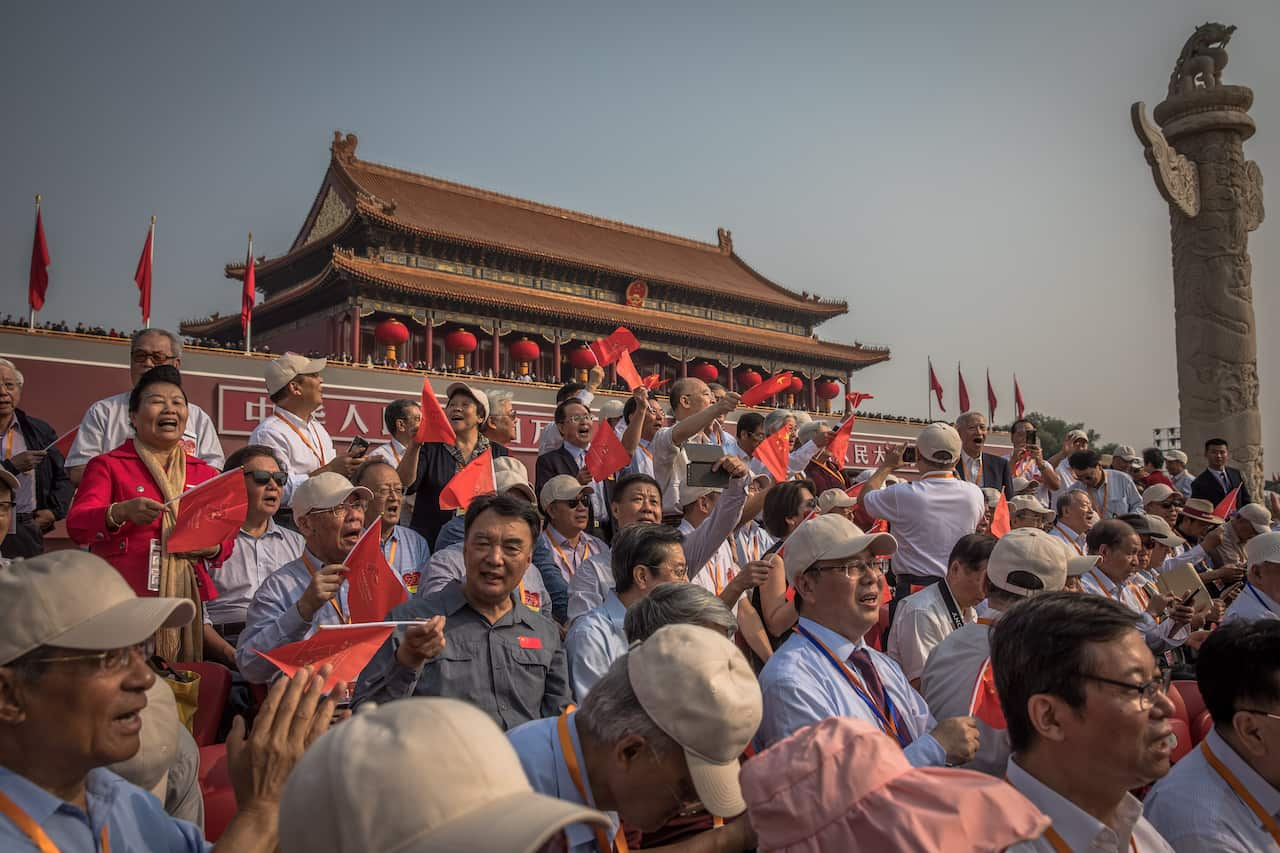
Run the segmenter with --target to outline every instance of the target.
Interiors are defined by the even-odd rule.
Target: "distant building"
[[[1181,431],[1180,426],[1170,426],[1168,427],[1159,427],[1152,430],[1153,438],[1152,442],[1153,446],[1163,451],[1166,450],[1181,449]]]

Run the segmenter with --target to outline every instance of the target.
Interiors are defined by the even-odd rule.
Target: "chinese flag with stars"
[[[389,565],[383,552],[381,539],[382,519],[378,518],[364,532],[343,563],[349,570],[347,575],[348,591],[348,608],[352,624],[384,620],[391,610],[408,599],[405,587]]]
[[[614,429],[607,420],[601,420],[598,424],[584,458],[585,465],[594,480],[598,482],[606,480],[631,462],[631,456],[619,440]]]
[[[327,662],[333,666],[333,670],[322,689],[326,692],[330,691],[340,682],[354,684],[360,673],[391,634],[395,627],[374,625],[336,628],[329,630],[319,630],[309,638],[274,649],[269,652],[256,651],[258,655],[271,662],[287,677],[291,677],[305,665],[317,669]]]
[[[831,438],[827,447],[828,454],[837,467],[843,467],[846,463],[855,417],[850,415]]]
[[[741,394],[739,404],[743,406],[756,406],[771,397],[789,388],[792,380],[792,372],[783,372],[759,383]]]
[[[790,452],[789,431],[785,428],[779,430],[767,438],[758,445],[753,454],[753,458],[757,459],[764,465],[776,482],[784,482],[787,478]]]
[[[639,348],[639,342],[630,331],[623,327],[619,327],[610,335],[592,342],[589,346],[599,365],[603,367],[611,364],[618,360],[623,353],[633,352]]]

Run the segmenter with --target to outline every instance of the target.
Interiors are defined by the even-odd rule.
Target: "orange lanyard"
[[[11,426],[8,432],[7,439],[5,444],[4,459],[10,459],[12,456],[12,449],[16,432],[17,430],[16,418],[11,422]]]
[[[322,454],[312,443],[306,434],[299,430],[297,426],[283,416],[278,412],[273,412],[273,416],[279,419],[287,425],[299,438],[313,454],[322,467],[325,463]],[[319,439],[317,438],[315,443],[320,444]],[[310,424],[306,430],[311,431]]]
[[[1109,489],[1110,483],[1105,471],[1103,471],[1104,486],[1102,492],[1102,498],[1101,505],[1095,508],[1103,519],[1107,519],[1107,503],[1109,499]],[[1092,493],[1089,495],[1092,497]]]
[[[555,541],[549,532],[546,537],[548,541],[559,556],[563,564],[568,570],[571,577],[576,573],[576,569],[580,564],[591,556],[591,548],[589,540],[586,539],[584,534],[580,534],[581,541],[583,546],[583,554],[581,558],[578,557],[577,546],[573,547],[570,552],[574,558],[574,562],[570,564],[569,559],[562,548]]]
[[[1043,838],[1051,844],[1057,853],[1073,853],[1072,849],[1068,846],[1056,829],[1051,826],[1045,831]],[[1136,842],[1131,832],[1130,839],[1130,846],[1133,853],[1137,853]]]
[[[978,464],[976,477],[972,482],[980,486],[983,479],[984,463],[980,454],[977,460]],[[962,459],[961,466],[964,481],[969,481],[969,464]]]
[[[951,471],[930,471],[921,475],[921,480],[928,479],[953,479],[955,474]]]
[[[1099,574],[1097,568],[1090,568],[1090,575],[1098,585],[1100,589],[1107,598],[1114,599],[1116,598],[1107,588],[1104,578]],[[1117,584],[1117,590],[1120,588]]]
[[[0,813],[9,818],[31,841],[41,853],[59,853],[59,849],[49,837],[42,827],[6,795],[0,791]],[[101,831],[100,844],[102,853],[110,853],[108,826],[104,824]]]
[[[345,624],[350,624],[349,618],[343,614],[337,600],[337,592],[335,596],[328,601],[338,615],[340,623]],[[315,577],[315,569],[313,569],[305,552],[302,557],[305,566],[312,577]]]
[[[1055,528],[1063,535],[1063,539],[1075,550],[1078,555],[1083,556],[1085,553],[1078,543],[1077,538],[1069,529],[1064,529],[1060,523],[1055,523]]]
[[[793,629],[821,651],[819,652],[844,676],[851,688],[869,709],[882,731],[895,739],[902,748],[906,746],[898,730],[896,713],[887,689],[884,689],[885,707],[881,708],[869,694],[860,676],[855,674],[844,661],[839,659],[824,643],[803,627],[797,624]]]
[[[588,796],[569,731],[568,715],[575,709],[571,704],[561,714],[557,723],[559,741],[566,767],[584,805],[588,803]],[[624,835],[619,827],[611,845],[605,830],[596,827],[595,832],[599,853],[611,853],[616,846],[617,853],[630,853]]]
[[[1207,762],[1222,778],[1231,788],[1234,792],[1250,809],[1261,822],[1266,830],[1276,842],[1280,845],[1280,825],[1272,814],[1267,813],[1258,801],[1212,751],[1206,741],[1202,741],[1200,745],[1201,750]]]
[[[994,620],[989,617],[978,617],[976,620],[976,624],[985,625],[989,626],[994,624]]]
[[[391,541],[391,548],[386,558],[389,565],[394,569],[394,565],[398,544],[398,539],[393,538]]]

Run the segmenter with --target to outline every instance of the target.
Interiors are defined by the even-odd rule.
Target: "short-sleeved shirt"
[[[368,456],[369,459],[380,458],[385,460],[394,467],[398,467],[405,451],[405,446],[392,436],[387,442],[369,451]]]
[[[931,652],[956,629],[942,594],[946,580],[944,579],[900,600],[894,616],[886,651],[889,656],[898,662],[908,680],[920,678]],[[971,607],[958,611],[964,623],[972,623],[977,619],[976,611]]]
[[[388,537],[382,544],[382,550],[392,570],[401,581],[411,596],[416,591],[432,552],[425,539],[413,530],[401,525],[395,525]]]
[[[250,434],[248,443],[264,445],[276,450],[284,464],[284,470],[290,476],[281,505],[287,505],[292,498],[293,490],[308,479],[313,471],[326,465],[334,459],[336,454],[332,439],[325,426],[313,417],[305,421],[277,406],[272,413],[261,421]]]
[[[1139,630],[1143,632],[1148,646],[1153,652],[1164,652],[1183,645],[1189,636],[1189,625],[1176,626],[1172,619],[1157,623],[1152,615],[1146,611],[1147,599],[1131,579],[1119,586],[1095,566],[1080,577],[1081,588],[1083,592],[1113,599],[1140,615]]]
[[[66,460],[66,467],[84,466],[94,457],[115,449],[134,436],[129,420],[128,406],[130,391],[96,401],[86,411]],[[188,403],[188,418],[182,441],[186,452],[219,469],[224,466],[224,456],[215,426],[207,413],[193,403]]]
[[[237,532],[230,555],[219,565],[209,569],[218,597],[205,603],[204,614],[206,622],[217,625],[245,622],[247,609],[257,590],[270,575],[286,564],[298,560],[305,549],[305,539],[295,531],[279,526],[269,519],[262,536],[255,537],[242,530]]]
[[[990,656],[989,639],[989,625],[975,622],[965,625],[942,640],[929,655],[921,676],[920,691],[934,717],[940,720],[956,717],[969,716],[975,687],[983,666]],[[977,723],[980,734],[980,744],[973,760],[962,766],[966,769],[975,770],[999,777],[1003,777],[1011,750],[1007,731],[994,729],[978,718]]]
[[[581,704],[591,687],[603,677],[612,663],[627,652],[627,644],[624,626],[626,608],[612,589],[605,594],[602,604],[575,620],[564,639],[571,683],[576,703]]]
[[[689,460],[682,446],[677,446],[673,443],[672,434],[673,427],[663,427],[655,435],[652,441],[654,478],[659,482],[662,498],[664,515],[679,515],[682,511],[681,491],[684,487]],[[686,443],[706,443],[710,441],[705,434],[700,433],[690,438]]]
[[[952,476],[927,476],[915,482],[902,482],[861,495],[861,505],[871,517],[884,519],[890,523],[898,548],[893,560],[895,573],[928,577],[945,577],[952,548],[961,537],[974,532],[985,513],[985,501],[981,488]]]
[[[566,583],[570,582],[581,565],[595,555],[608,553],[609,549],[608,545],[598,538],[580,531],[576,545],[572,544],[549,524],[543,531],[541,535]]]

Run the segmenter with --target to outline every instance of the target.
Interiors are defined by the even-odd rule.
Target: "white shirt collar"
[[[1213,754],[1236,778],[1257,801],[1266,813],[1273,815],[1280,813],[1280,791],[1273,787],[1262,777],[1217,733],[1216,729],[1211,729],[1205,740]]]
[[[1131,837],[1142,814],[1142,803],[1127,792],[1115,811],[1119,832],[1104,824],[1021,768],[1014,759],[1010,757],[1006,775],[1007,781],[1026,797],[1052,821],[1053,828],[1071,850],[1108,849],[1118,850],[1127,848],[1127,841]]]
[[[299,418],[292,413],[276,405],[273,409],[273,413],[278,415],[283,418],[288,422],[299,428],[304,428],[314,421],[314,416],[305,421]]]

